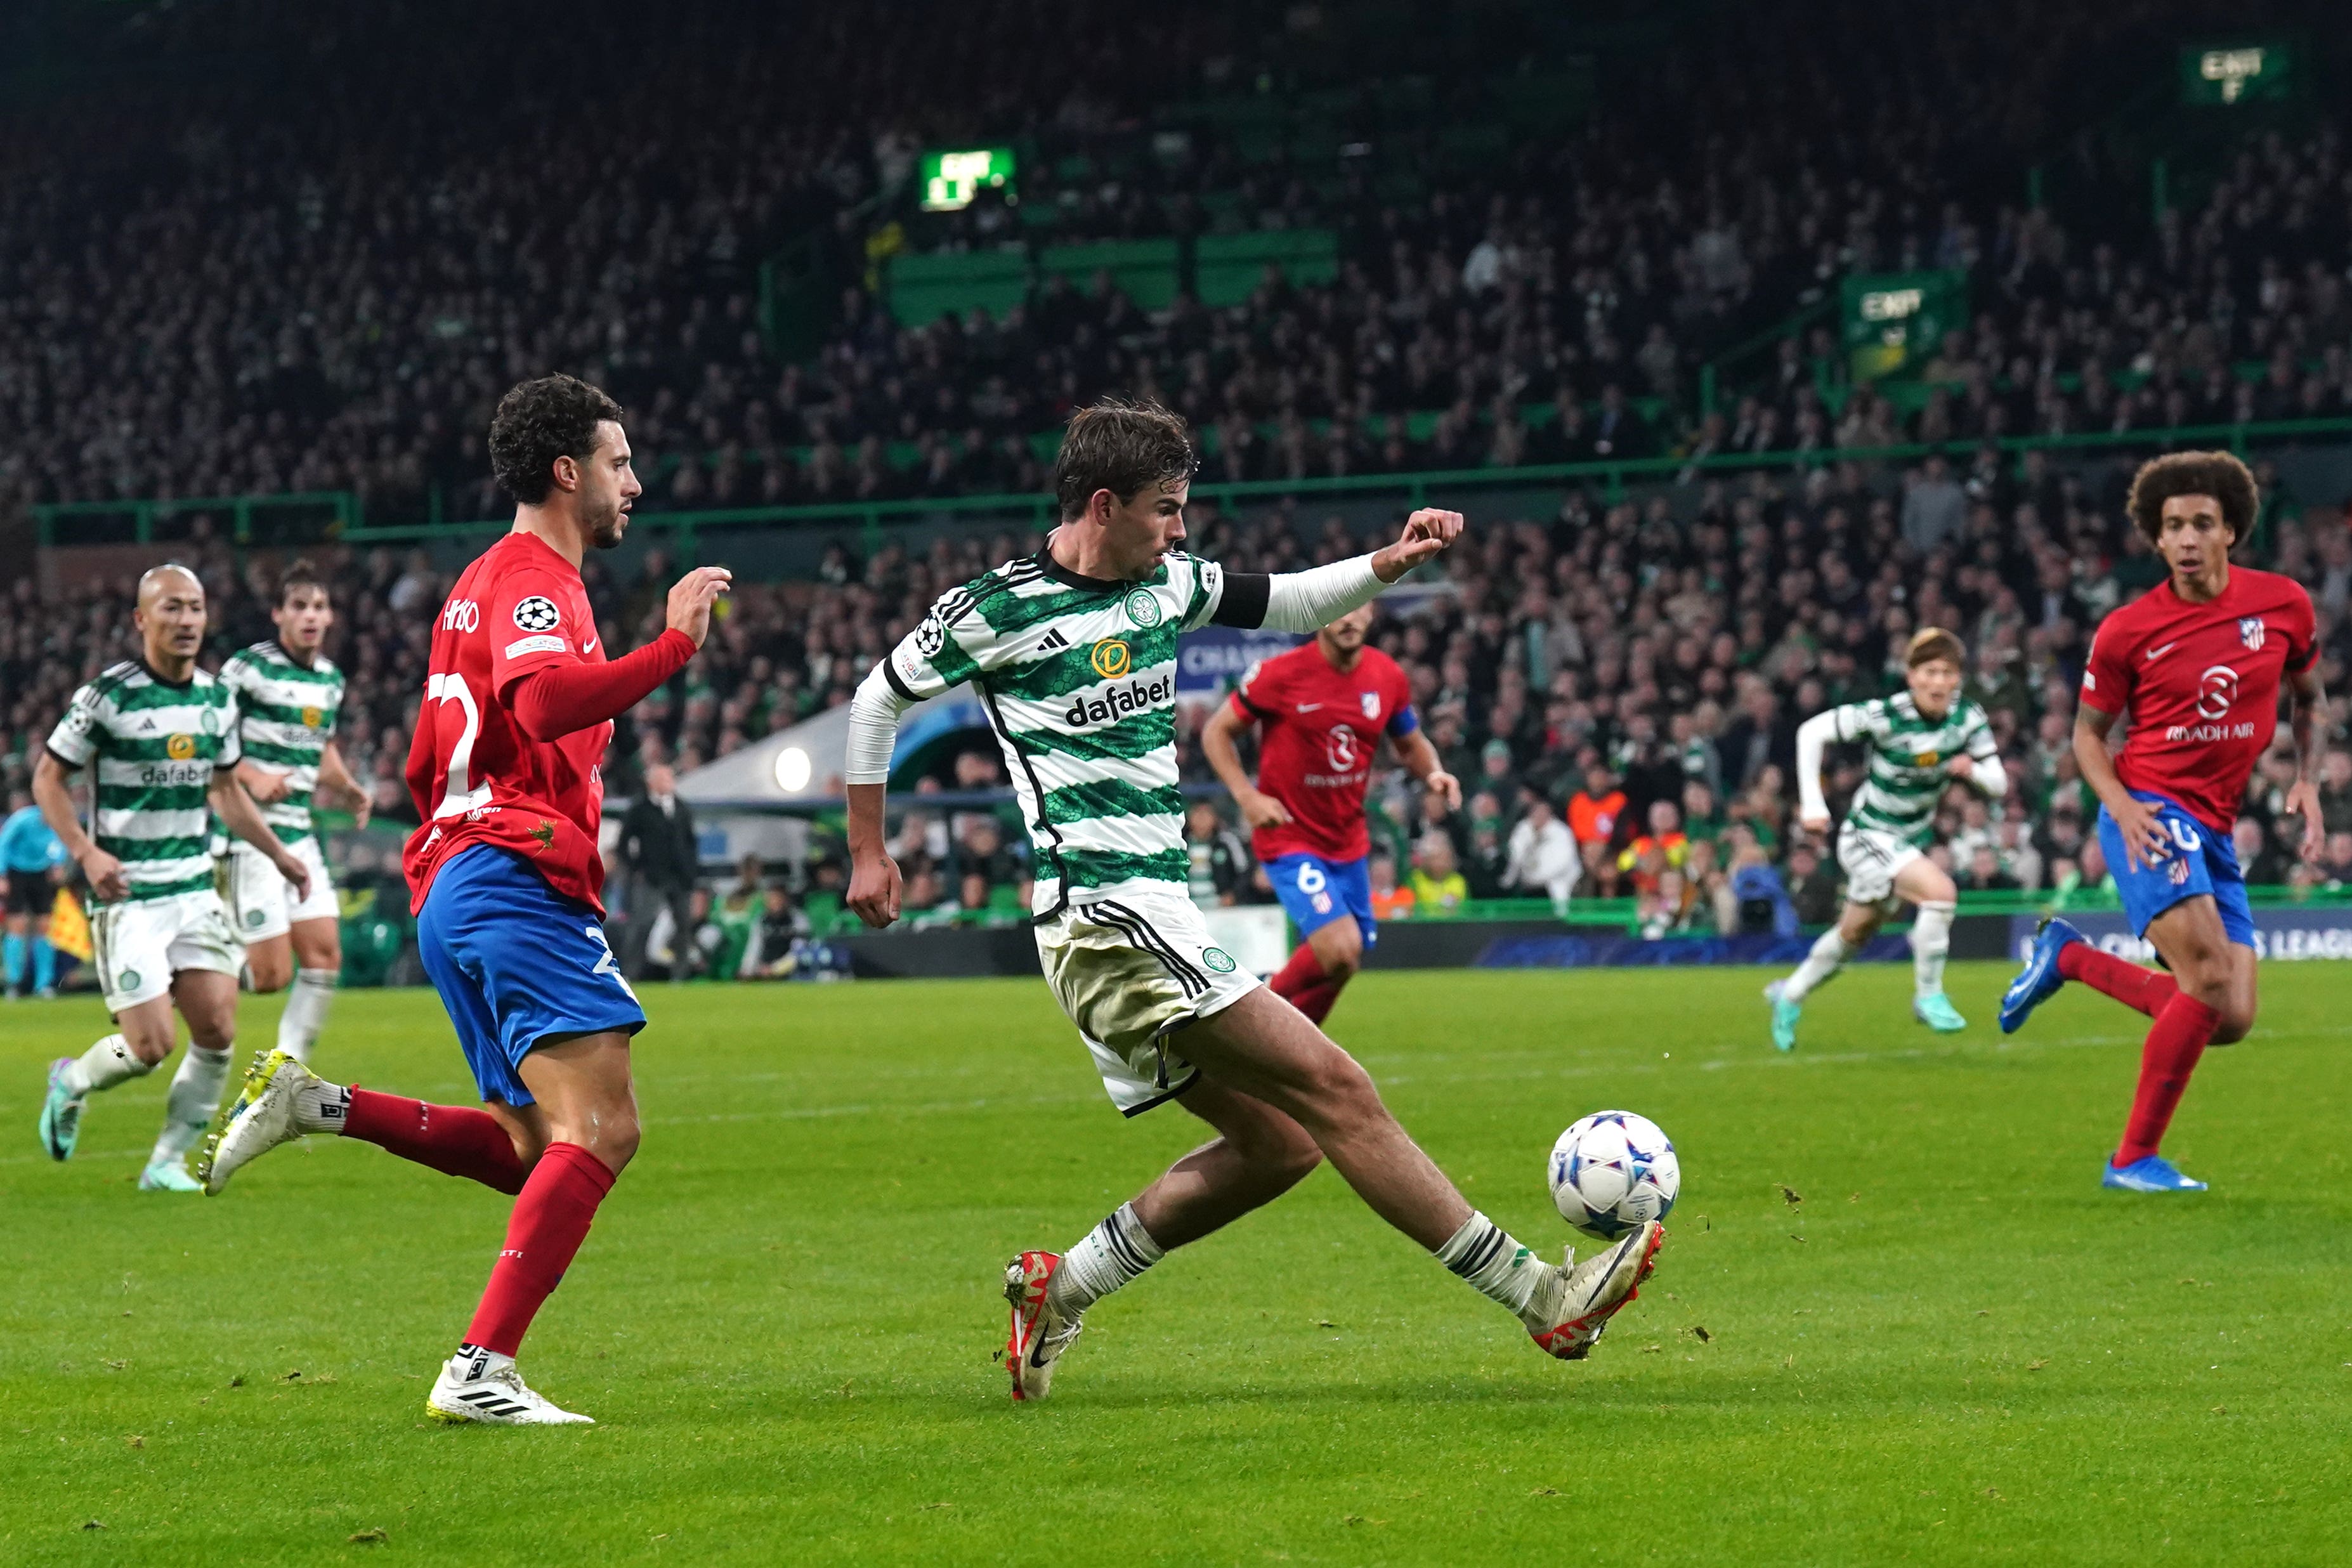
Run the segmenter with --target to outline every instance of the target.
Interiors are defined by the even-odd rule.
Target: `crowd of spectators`
[[[571,113],[572,82],[518,80],[504,68],[527,16],[424,0],[370,17],[248,1],[203,13],[212,33],[289,33],[300,68],[263,82],[24,110],[0,169],[0,406],[16,437],[0,456],[0,502],[352,489],[375,521],[494,512],[478,433],[506,384],[559,365],[609,385],[628,403],[654,508],[871,500],[1035,488],[1038,436],[1102,390],[1153,393],[1203,430],[1210,479],[1257,479],[1930,440],[2345,411],[2346,165],[2333,131],[2252,146],[2198,205],[2130,236],[2081,236],[2019,202],[2015,161],[2076,115],[2084,52],[2177,19],[2185,5],[1998,6],[1925,16],[1895,57],[1868,45],[1867,7],[1830,0],[1795,27],[1766,8],[1736,8],[1655,64],[1662,92],[1612,95],[1584,131],[1523,138],[1469,172],[1381,130],[1380,78],[1369,79],[1349,126],[1370,139],[1328,169],[1244,166],[1208,131],[1178,164],[1188,194],[1231,183],[1235,223],[1339,229],[1343,270],[1328,288],[1269,280],[1244,306],[1144,312],[1113,288],[1050,281],[1023,307],[901,330],[866,258],[875,195],[906,190],[919,149],[941,138],[1036,139],[1050,151],[1148,134],[1160,107],[1142,83],[1207,96],[1275,85],[1281,62],[1356,45],[1336,14],[1298,6],[1263,37],[1235,5],[1118,15],[1072,4],[835,7],[813,16],[688,5],[666,19],[657,50],[611,5],[567,12],[576,69],[611,83],[596,115]],[[1730,341],[1832,292],[1846,274],[1929,267],[1966,272],[1975,317],[1927,367],[1942,389],[1916,409],[1843,389],[1827,338],[1796,339],[1714,418],[1694,407],[1697,366]],[[807,362],[780,359],[760,327],[759,263],[813,233],[848,287],[828,342]],[[1185,227],[1125,176],[1087,192],[1062,238],[1137,232],[1142,211]],[[434,82],[432,114],[409,112],[416,81]]]

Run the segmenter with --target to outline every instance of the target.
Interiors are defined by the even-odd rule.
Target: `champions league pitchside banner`
[[[1292,648],[1299,639],[1291,633],[1264,628],[1239,628],[1212,625],[1183,636],[1179,644],[1176,689],[1180,697],[1205,700],[1237,684],[1254,664]]]
[[[2322,959],[2352,959],[2352,907],[2274,907],[2254,909],[2255,951],[2259,960],[2286,962]],[[2157,956],[2152,944],[2134,936],[2121,912],[2069,912],[2064,917],[2101,949],[2137,963],[2153,963]],[[2011,916],[2011,950],[2021,962],[2038,922],[2035,915]]]

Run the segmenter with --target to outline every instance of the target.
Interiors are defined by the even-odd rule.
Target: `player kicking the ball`
[[[1268,984],[1318,1026],[1377,938],[1368,868],[1369,840],[1362,806],[1379,736],[1388,734],[1403,766],[1426,786],[1433,816],[1460,805],[1461,789],[1419,728],[1405,673],[1386,655],[1364,645],[1373,612],[1365,605],[1321,626],[1312,642],[1257,664],[1202,730],[1202,749],[1254,830],[1254,848],[1288,916],[1305,939]],[[1234,736],[1253,721],[1263,726],[1258,782],[1254,785],[1242,765]]]
[[[226,685],[195,665],[208,618],[204,588],[185,567],[165,564],[141,578],[133,620],[142,643],[141,658],[115,665],[76,692],[35,768],[33,793],[45,819],[82,868],[97,905],[90,917],[95,971],[117,1028],[79,1057],[54,1062],[38,1125],[43,1148],[58,1162],[73,1155],[88,1095],[146,1075],[162,1063],[175,1044],[174,1005],[188,1023],[191,1042],[168,1090],[165,1123],[138,1183],[142,1191],[196,1191],[184,1162],[215,1113],[229,1075],[240,953],[218,895],[206,838],[208,806],[285,881],[304,891],[310,869],[276,838],[234,776],[241,753],[233,695]],[[78,820],[68,780],[87,764],[93,771],[93,837]]]
[[[1959,697],[1966,655],[1959,638],[1939,627],[1923,627],[1913,636],[1906,649],[1906,690],[1893,697],[1841,706],[1807,719],[1797,734],[1800,826],[1818,836],[1831,825],[1821,781],[1823,750],[1831,741],[1864,742],[1869,770],[1841,826],[1836,853],[1846,878],[1846,902],[1839,923],[1822,934],[1794,973],[1765,988],[1772,1005],[1771,1042],[1780,1052],[1793,1051],[1802,1003],[1876,934],[1896,896],[1917,908],[1910,940],[1915,966],[1914,1017],[1938,1032],[1959,1032],[1966,1023],[1943,990],[1958,892],[1950,877],[1925,855],[1938,805],[1950,784],[1962,781],[1996,802],[2007,793],[2006,778],[1987,715],[1978,704]]]
[[[2084,675],[2073,742],[2083,776],[2101,799],[2098,838],[2133,931],[2151,943],[2171,973],[2154,973],[2099,950],[2063,919],[2045,921],[2002,1002],[2001,1029],[2011,1033],[2067,980],[2077,980],[2152,1017],[2125,1138],[2104,1171],[2103,1186],[2137,1192],[2204,1191],[2158,1152],[2171,1118],[2207,1044],[2233,1044],[2250,1030],[2256,1012],[2255,928],[2231,834],[2250,773],[2275,733],[2281,684],[2287,686],[2299,763],[2284,808],[2303,820],[2303,858],[2315,860],[2325,842],[2316,777],[2321,751],[2315,728],[2324,696],[2315,663],[2315,619],[2307,592],[2291,577],[2231,565],[2228,552],[2249,532],[2258,509],[2257,485],[2243,463],[2227,452],[2169,454],[2141,468],[2129,492],[2128,513],[2169,569],[2169,578],[2099,624]],[[2132,719],[2121,751],[2110,755],[2106,734],[2126,709]]]
[[[884,847],[885,792],[898,715],[915,702],[970,681],[992,717],[1037,853],[1034,929],[1046,980],[1086,1042],[1115,1105],[1129,1117],[1176,1100],[1217,1133],[1064,1254],[1024,1251],[1006,1268],[1013,1327],[1007,1352],[1015,1399],[1042,1399],[1088,1307],[1162,1258],[1282,1194],[1327,1157],[1373,1209],[1477,1289],[1512,1310],[1544,1350],[1580,1360],[1649,1271],[1664,1231],[1648,1223],[1580,1267],[1548,1265],[1472,1207],[1391,1116],[1364,1069],[1307,1019],[1212,944],[1188,891],[1173,712],[1177,635],[1208,624],[1311,631],[1351,612],[1459,535],[1458,513],[1416,510],[1396,542],[1372,554],[1291,574],[1230,574],[1180,550],[1193,458],[1185,423],[1161,407],[1106,402],[1073,416],[1054,471],[1060,523],[1038,555],[1010,563],[946,595],[860,687],[853,701],[847,765],[853,907],[869,926],[885,927],[900,914],[900,874]]]
[[[310,873],[306,892],[298,893],[265,857],[245,844],[222,845],[230,921],[245,949],[248,976],[257,994],[293,988],[280,1016],[277,1047],[306,1064],[327,1016],[341,966],[339,906],[311,816],[312,795],[321,784],[366,826],[370,806],[367,795],[349,772],[333,740],[345,679],[321,650],[335,617],[326,584],[311,563],[298,559],[279,577],[272,616],[278,635],[230,656],[219,679],[235,694],[243,757],[236,773],[277,837],[300,858]]]
[[[668,594],[667,631],[654,643],[607,663],[579,573],[583,552],[620,542],[638,485],[617,405],[597,388],[560,374],[514,387],[499,403],[488,439],[497,479],[519,501],[513,530],[465,570],[434,624],[428,676],[406,773],[423,824],[407,843],[406,865],[425,969],[446,1005],[484,1100],[482,1109],[431,1104],[323,1081],[282,1050],[256,1068],[200,1173],[214,1194],[258,1153],[304,1133],[339,1133],[517,1196],[504,1243],[465,1340],[440,1370],[425,1405],[436,1420],[520,1425],[586,1423],[527,1388],[512,1361],[536,1311],[560,1281],[640,1136],[628,1053],[646,1019],[599,926],[601,764],[614,718],[683,668],[702,642],[725,570],[689,572]]]

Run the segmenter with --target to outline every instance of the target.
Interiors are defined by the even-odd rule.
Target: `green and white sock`
[[[1957,904],[1949,902],[1920,903],[1909,941],[1915,962],[1915,995],[1920,999],[1941,994]]]
[[[324,1024],[339,977],[335,971],[303,968],[297,971],[282,1013],[276,1047],[307,1066],[315,1042]]]
[[[144,1063],[133,1054],[121,1033],[102,1037],[68,1066],[64,1075],[66,1089],[76,1099],[110,1089],[121,1083],[151,1073],[156,1064]]]
[[[1047,1289],[1055,1307],[1074,1317],[1105,1296],[1129,1282],[1164,1257],[1164,1252],[1145,1231],[1131,1204],[1123,1205],[1065,1253]]]
[[[1475,1211],[1434,1255],[1441,1263],[1486,1296],[1523,1315],[1547,1279],[1558,1272],[1481,1213]]]
[[[1782,999],[1791,1003],[1801,1003],[1812,990],[1834,976],[1855,951],[1845,940],[1836,927],[1832,927],[1820,937],[1799,967],[1782,984]]]
[[[231,1068],[231,1052],[203,1049],[190,1045],[169,1089],[165,1123],[151,1154],[150,1164],[179,1163],[204,1135],[220,1104]]]

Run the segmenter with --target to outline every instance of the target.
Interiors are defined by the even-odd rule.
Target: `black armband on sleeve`
[[[887,682],[898,695],[910,704],[920,700],[895,668],[890,655],[886,654],[879,664]]]
[[[1270,575],[1265,574],[1227,573],[1218,608],[1211,618],[1213,624],[1244,630],[1263,626],[1270,597]]]

